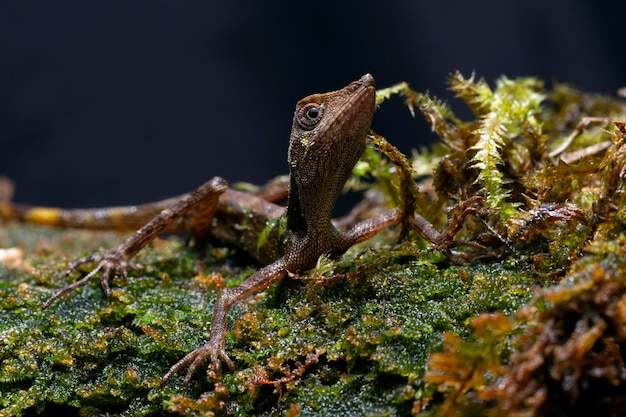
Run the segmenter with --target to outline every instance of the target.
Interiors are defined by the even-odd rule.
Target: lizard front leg
[[[209,342],[186,355],[169,370],[163,377],[161,381],[161,386],[165,386],[172,376],[188,366],[190,366],[184,379],[183,388],[187,387],[197,369],[205,362],[210,359],[211,364],[207,370],[207,374],[213,371],[215,376],[219,376],[222,359],[230,370],[234,370],[234,364],[226,352],[225,340],[228,324],[227,314],[233,304],[261,291],[282,279],[287,273],[285,256],[253,274],[236,287],[225,289],[215,303]]]
[[[407,214],[410,227],[424,239],[435,247],[446,250],[450,247],[467,244],[472,245],[472,242],[457,241],[453,240],[456,234],[462,226],[465,219],[468,215],[475,214],[479,211],[472,205],[481,199],[479,198],[472,198],[459,204],[459,213],[449,218],[448,227],[442,232],[437,231],[429,221],[417,213]],[[366,241],[390,226],[401,224],[403,221],[403,215],[401,210],[397,209],[391,209],[362,221],[356,224],[343,234],[349,246]]]
[[[227,182],[219,177],[215,177],[191,193],[184,196],[177,202],[162,211],[120,244],[103,255],[99,256],[90,256],[79,260],[69,265],[71,270],[85,263],[98,262],[97,266],[83,278],[57,292],[42,305],[42,309],[46,308],[59,298],[85,285],[101,271],[101,283],[107,297],[111,295],[108,280],[111,273],[126,276],[128,267],[133,267],[131,260],[137,253],[172,224],[180,219],[186,214],[193,210],[199,210],[202,214],[202,227],[208,227],[218,202],[219,196],[227,190]]]

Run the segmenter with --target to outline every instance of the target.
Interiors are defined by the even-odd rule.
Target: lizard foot
[[[211,340],[203,346],[196,349],[189,353],[173,366],[170,369],[161,379],[161,387],[165,386],[169,381],[173,375],[179,372],[184,368],[188,366],[189,368],[185,376],[183,383],[183,388],[187,389],[192,377],[198,369],[208,360],[210,360],[210,364],[207,370],[207,375],[212,379],[217,380],[221,378],[221,361],[223,361],[232,372],[235,369],[234,364],[226,352],[225,347],[225,340],[221,337],[220,340]]]
[[[472,246],[475,244],[464,241],[455,241],[454,237],[461,228],[466,218],[470,215],[475,215],[480,211],[474,206],[484,200],[479,196],[474,196],[457,204],[447,210],[448,212],[449,222],[447,227],[432,243],[437,247],[444,249],[456,246],[463,246],[468,245]]]
[[[114,248],[103,255],[93,255],[79,259],[69,265],[68,272],[72,271],[84,264],[98,262],[97,266],[81,279],[65,287],[57,292],[52,296],[42,305],[42,309],[46,309],[59,298],[74,291],[79,288],[84,286],[101,271],[102,273],[100,280],[102,287],[108,299],[111,292],[109,284],[109,278],[111,274],[116,275],[120,275],[126,278],[128,269],[138,269],[138,265],[129,262],[124,250],[118,248]]]

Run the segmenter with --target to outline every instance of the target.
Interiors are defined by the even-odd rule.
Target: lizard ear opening
[[[323,109],[321,105],[317,103],[308,103],[300,108],[297,113],[296,119],[298,124],[302,129],[307,130],[312,130],[320,121],[322,117],[323,113]]]

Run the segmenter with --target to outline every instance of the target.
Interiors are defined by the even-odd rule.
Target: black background
[[[491,83],[499,76],[539,76],[547,82],[562,81],[585,90],[614,95],[617,89],[626,85],[623,3],[571,1],[400,1],[202,1],[164,0],[52,1],[6,0],[0,2],[0,171],[17,182],[16,200],[35,204],[83,207],[144,202],[189,191],[216,174],[232,181],[262,182],[287,171],[287,145],[294,103],[305,95],[339,88],[370,71],[381,88],[405,80],[418,90],[453,100],[445,85],[448,75],[457,69],[469,76],[473,70]],[[435,139],[422,118],[413,119],[397,99],[377,112],[373,128],[406,151]]]

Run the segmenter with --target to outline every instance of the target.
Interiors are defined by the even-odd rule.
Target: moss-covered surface
[[[76,257],[97,248],[101,237],[105,246],[116,240],[110,235],[78,233],[10,225],[2,231],[3,241],[26,242],[26,265],[37,265],[33,271],[2,269],[0,292],[2,301],[0,390],[4,416],[18,413],[22,410],[58,410],[58,404],[85,415],[123,414],[130,415],[151,415],[166,409],[201,415],[204,410],[263,415],[298,406],[303,415],[393,413],[407,414],[414,406],[414,400],[430,395],[421,382],[429,352],[441,348],[441,332],[469,335],[466,320],[485,311],[515,312],[529,297],[532,289],[526,278],[502,263],[484,265],[438,268],[435,264],[407,259],[376,271],[324,281],[290,279],[234,309],[229,349],[237,364],[237,372],[225,376],[224,385],[217,391],[199,375],[188,392],[181,389],[177,378],[161,390],[158,380],[176,360],[203,342],[209,329],[213,301],[225,280],[236,282],[254,269],[227,266],[224,261],[216,261],[212,255],[188,249],[177,240],[148,249],[139,259],[146,269],[124,282],[118,281],[108,302],[97,284],[90,285],[42,312],[39,306],[58,288],[72,281],[64,275],[65,263],[45,247],[62,245],[62,259]],[[203,392],[213,392],[205,402],[197,401]]]
[[[12,266],[0,266],[0,416],[62,413],[66,415],[321,415],[571,415],[571,410],[584,410],[597,415],[622,415],[626,407],[626,247],[624,189],[624,149],[626,109],[621,101],[582,93],[560,84],[548,91],[535,79],[499,80],[493,90],[484,82],[453,75],[451,87],[476,115],[475,119],[461,122],[444,104],[401,85],[379,93],[381,103],[387,94],[403,94],[411,108],[424,114],[443,143],[410,158],[423,193],[409,196],[412,187],[398,187],[397,168],[370,147],[357,167],[349,186],[383,193],[383,200],[371,198],[370,210],[377,210],[380,204],[414,208],[440,229],[445,225],[447,207],[472,197],[478,213],[468,218],[456,238],[475,242],[455,249],[451,259],[465,261],[458,266],[411,232],[390,231],[349,252],[340,263],[320,266],[326,277],[307,275],[292,277],[233,308],[227,346],[237,370],[216,383],[199,372],[185,391],[180,376],[161,389],[160,378],[181,357],[207,340],[213,304],[222,287],[235,285],[258,268],[232,250],[210,245],[189,248],[178,238],[159,241],[140,253],[137,260],[144,267],[125,280],[115,277],[109,301],[95,281],[41,311],[40,306],[60,288],[73,281],[79,274],[65,275],[68,261],[120,241],[119,234],[67,231],[8,223],[0,227],[0,248],[23,248]],[[585,125],[581,117],[601,117]],[[0,251],[3,265],[10,264]]]

